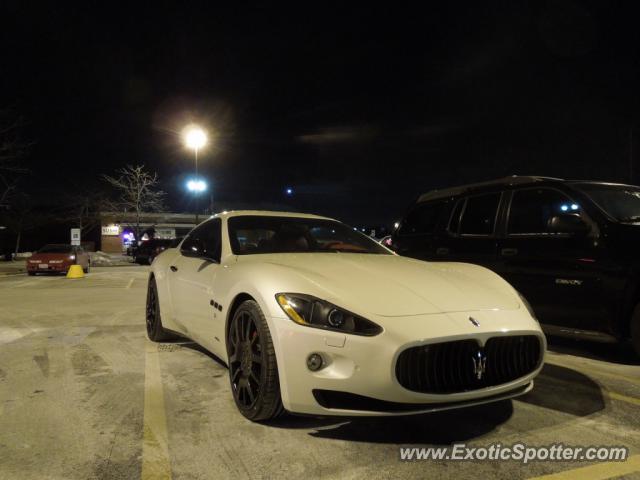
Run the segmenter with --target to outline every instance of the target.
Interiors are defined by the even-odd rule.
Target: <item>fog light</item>
[[[321,355],[316,353],[312,353],[314,354],[309,355],[306,362],[307,364],[308,369],[312,371],[317,371],[323,367],[324,363],[323,359]]]

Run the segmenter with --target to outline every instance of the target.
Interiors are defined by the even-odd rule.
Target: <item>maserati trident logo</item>
[[[481,380],[483,375],[486,371],[486,356],[482,350],[478,350],[476,354],[472,357],[474,369],[474,373],[477,379],[477,380]]]
[[[477,320],[472,317],[469,317],[469,320],[474,326],[479,327],[480,325],[480,324]]]

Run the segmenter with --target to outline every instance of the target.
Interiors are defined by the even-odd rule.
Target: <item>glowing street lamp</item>
[[[190,126],[185,131],[185,143],[187,147],[197,151],[205,146],[207,142],[207,137],[205,132],[201,128],[194,126]]]
[[[207,185],[205,181],[200,179],[192,179],[194,180],[189,180],[186,185],[188,190],[195,193],[199,193],[203,192],[207,190]]]
[[[199,193],[205,191],[207,187],[206,182],[198,178],[198,154],[199,150],[206,146],[208,140],[206,132],[201,128],[195,125],[190,125],[185,128],[183,132],[184,142],[186,146],[194,151],[195,165],[195,178],[186,183],[188,190],[194,193],[195,197],[196,217],[195,215],[196,224],[199,223]]]

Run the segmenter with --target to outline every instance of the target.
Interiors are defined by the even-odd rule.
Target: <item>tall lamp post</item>
[[[204,130],[197,126],[193,125],[186,128],[184,132],[184,141],[186,146],[194,151],[195,165],[195,179],[191,180],[187,183],[187,188],[195,194],[195,206],[196,212],[195,219],[197,225],[199,222],[199,194],[207,189],[207,187],[205,182],[198,177],[198,151],[207,144],[207,136]]]

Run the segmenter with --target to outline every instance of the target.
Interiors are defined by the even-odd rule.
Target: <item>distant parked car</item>
[[[386,235],[377,242],[384,246],[388,248],[393,250],[393,239],[391,235]]]
[[[37,273],[66,273],[71,265],[77,264],[82,266],[84,273],[89,273],[90,269],[90,259],[88,254],[82,247],[63,244],[47,244],[31,256],[27,261],[27,271],[29,275],[34,275]]]
[[[530,302],[545,331],[550,334],[608,342],[630,339],[640,355],[640,258],[637,247],[640,240],[640,186],[588,181],[572,181],[540,177],[509,177],[504,179],[434,191],[423,194],[408,211],[393,235],[393,242],[399,254],[425,260],[469,262],[487,267],[504,277]]]
[[[141,264],[151,264],[154,258],[165,250],[174,246],[175,240],[171,239],[150,239],[143,242],[133,253],[135,263]]]

